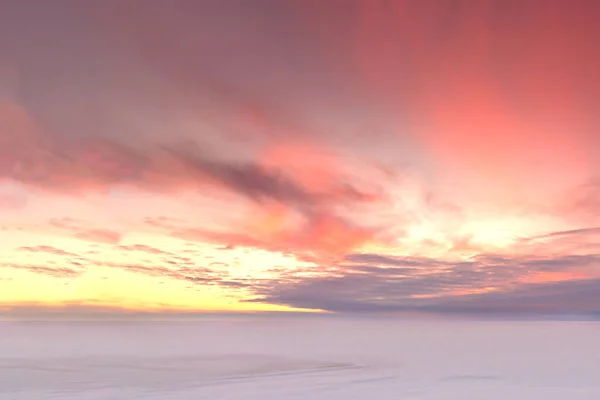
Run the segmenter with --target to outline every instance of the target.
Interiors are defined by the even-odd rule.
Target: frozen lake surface
[[[291,400],[300,399],[386,400],[431,399],[441,400],[532,399],[600,399],[600,322],[403,321],[304,317],[246,317],[184,322],[0,322],[0,399],[22,400],[43,399],[96,399],[100,400],[163,399]]]

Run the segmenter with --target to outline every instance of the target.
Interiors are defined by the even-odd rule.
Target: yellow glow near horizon
[[[192,244],[178,239],[141,234],[133,234],[116,247],[112,245],[95,244],[76,239],[44,235],[29,235],[13,235],[10,249],[4,241],[0,285],[0,303],[25,304],[32,301],[48,304],[58,304],[71,302],[113,305],[136,309],[157,309],[243,311],[249,310],[262,311],[301,311],[290,307],[241,301],[252,296],[246,292],[213,285],[199,285],[165,276],[150,276],[134,270],[136,266],[148,268],[171,266],[162,259],[160,254],[150,254],[142,252],[119,250],[124,247],[140,244],[189,259],[189,269],[200,268],[218,263],[210,268],[217,270],[222,269],[230,279],[250,278],[255,279],[273,279],[270,269],[307,267],[311,264],[297,260],[292,256],[263,250],[243,248],[224,250],[219,246],[208,244]],[[36,268],[51,267],[69,267],[72,260],[82,263],[80,276],[72,277],[56,277],[33,272]],[[37,251],[25,251],[18,248],[28,243],[32,248],[40,245],[62,250],[65,254]],[[77,261],[79,256],[84,257],[85,261]],[[177,268],[168,269],[175,272]]]

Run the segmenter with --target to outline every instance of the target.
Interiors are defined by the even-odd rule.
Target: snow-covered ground
[[[600,399],[600,323],[584,322],[395,321],[302,317],[237,318],[188,322],[0,322],[0,400],[91,399],[115,400],[126,399],[294,400],[298,399],[365,400],[452,399],[469,400],[504,399],[551,400]]]

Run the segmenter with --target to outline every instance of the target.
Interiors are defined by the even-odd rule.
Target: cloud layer
[[[433,312],[575,313],[596,311],[600,221],[600,146],[596,108],[600,98],[598,29],[599,6],[590,0],[566,2],[457,1],[451,6],[435,1],[387,1],[321,2],[261,0],[257,2],[111,2],[85,5],[69,0],[48,3],[10,2],[0,14],[0,253],[6,278],[0,281],[0,304],[95,304],[105,307],[207,309],[303,309],[348,312],[428,311]]]

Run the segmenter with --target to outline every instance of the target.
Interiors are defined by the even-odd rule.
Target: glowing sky
[[[600,78],[600,3],[594,0],[505,0],[489,1],[391,0],[117,1],[3,1],[0,12],[0,307],[6,312],[57,308],[161,310],[304,310],[343,311],[530,312],[582,313],[600,311]]]

